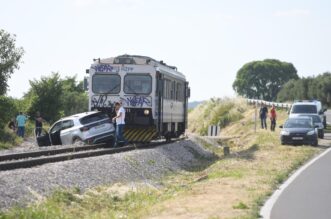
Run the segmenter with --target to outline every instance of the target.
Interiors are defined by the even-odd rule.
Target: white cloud
[[[279,17],[303,17],[308,16],[312,13],[308,10],[304,9],[293,9],[289,10],[277,11],[274,13],[274,16]]]

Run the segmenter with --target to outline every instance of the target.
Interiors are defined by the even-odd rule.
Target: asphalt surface
[[[273,219],[331,219],[331,149],[327,153],[307,168],[287,187],[286,187],[277,200],[271,210],[270,218]],[[331,123],[331,111],[327,111],[327,120],[330,125]],[[326,134],[324,138],[331,140],[331,134]],[[330,144],[329,140],[328,144]]]

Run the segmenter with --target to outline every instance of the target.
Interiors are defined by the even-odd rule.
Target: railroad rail
[[[22,168],[30,168],[36,166],[45,164],[70,160],[75,159],[91,157],[117,153],[129,151],[137,149],[141,149],[152,148],[166,144],[171,143],[185,139],[183,138],[179,138],[171,141],[161,141],[153,142],[145,144],[135,144],[122,147],[110,148],[105,144],[93,145],[82,146],[53,149],[38,151],[32,151],[0,155],[0,171],[11,170]]]

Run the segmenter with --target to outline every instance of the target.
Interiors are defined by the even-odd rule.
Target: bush
[[[1,114],[0,119],[0,130],[2,130],[3,132],[4,129],[8,124],[10,120],[16,116],[17,112],[17,110],[14,99],[4,96],[0,96],[0,110]]]

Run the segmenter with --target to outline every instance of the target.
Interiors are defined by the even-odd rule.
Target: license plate
[[[303,137],[292,137],[293,140],[303,140]]]

